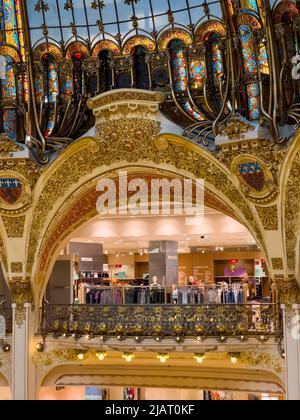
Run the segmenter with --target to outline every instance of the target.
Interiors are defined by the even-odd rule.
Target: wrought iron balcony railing
[[[3,332],[2,329],[5,329],[5,334],[11,334],[12,332],[12,309],[10,308],[8,308],[4,305],[0,305],[0,331],[1,336]],[[5,328],[3,328],[3,323],[4,325],[5,323]],[[4,319],[4,323],[3,322]]]
[[[49,333],[57,337],[61,336],[79,338],[84,335],[123,339],[131,337],[141,340],[145,338],[173,338],[178,340],[197,337],[206,338],[215,337],[222,341],[234,337],[240,340],[255,337],[262,341],[272,337],[280,339],[282,335],[281,311],[279,305],[273,304],[253,304],[237,305],[233,304],[207,305],[148,305],[142,306],[132,305],[110,306],[88,305],[51,305],[45,304],[42,313],[41,332],[45,338]]]

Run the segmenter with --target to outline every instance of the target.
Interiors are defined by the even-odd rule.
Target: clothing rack
[[[148,286],[121,285],[105,286],[97,284],[81,283],[78,286],[78,296],[77,294],[78,303],[83,304],[118,305],[130,305],[165,304],[169,302],[168,296],[171,295],[171,303],[180,305],[209,304],[243,304],[248,302],[249,290],[248,285],[237,284],[233,285],[193,285],[179,286],[171,291],[165,287],[152,285]]]

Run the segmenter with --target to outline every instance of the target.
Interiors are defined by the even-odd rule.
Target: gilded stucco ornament
[[[243,156],[239,156],[234,159],[231,165],[231,170],[237,177],[240,183],[242,189],[246,197],[251,201],[255,203],[267,203],[275,199],[279,192],[277,185],[275,184],[273,175],[264,161],[252,155],[245,155]]]
[[[286,185],[285,200],[285,229],[286,245],[288,268],[295,271],[296,265],[297,234],[299,227],[300,203],[300,152],[298,152],[294,158],[292,163]]]
[[[282,258],[272,258],[271,260],[272,266],[274,270],[282,270],[284,269],[284,265],[283,260]]]
[[[278,223],[278,210],[277,205],[273,205],[275,206],[263,207],[256,206],[256,209],[263,225],[264,229],[267,231],[277,231],[279,226]]]
[[[14,153],[19,152],[24,150],[25,149],[14,142],[15,141],[9,140],[8,135],[1,133],[0,134],[0,157],[12,157]]]
[[[21,262],[11,262],[10,267],[11,267],[11,271],[12,273],[21,274],[23,271],[23,263]]]
[[[276,287],[278,291],[280,301],[282,304],[291,305],[300,303],[300,291],[299,286],[295,278],[288,278],[286,279],[281,276],[276,276],[276,274],[274,279]]]
[[[55,349],[49,352],[37,353],[33,354],[33,361],[38,371],[43,371],[54,365],[56,365],[67,362],[74,362],[78,361],[76,349]]]
[[[224,137],[228,137],[230,141],[231,140],[238,140],[243,139],[245,134],[250,131],[254,131],[255,127],[248,123],[242,120],[243,119],[237,116],[234,116],[229,119],[226,123],[219,128],[219,134]]]
[[[14,217],[2,216],[2,219],[5,227],[6,233],[8,238],[22,238],[24,233],[25,221],[25,216]]]
[[[243,365],[256,368],[267,368],[272,370],[279,374],[283,373],[284,369],[284,360],[279,356],[266,353],[244,352],[240,356],[239,360]]]
[[[17,325],[22,325],[25,320],[25,312],[24,303],[33,303],[33,297],[30,279],[24,279],[21,277],[14,277],[10,283],[10,287],[12,296],[12,300],[15,305],[16,303],[16,321]]]

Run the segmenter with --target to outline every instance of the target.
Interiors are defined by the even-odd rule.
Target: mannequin
[[[178,304],[178,289],[176,284],[173,284],[172,287],[172,303],[174,304]]]
[[[158,279],[155,275],[152,280],[152,284],[149,286],[152,288],[158,288],[160,289],[161,287],[159,283],[158,284]]]
[[[161,295],[160,290],[161,292],[161,286],[158,282],[158,279],[155,275],[152,279],[152,282],[150,286],[150,299],[152,304],[156,304],[161,303],[161,298],[160,300]]]
[[[194,276],[190,276],[189,279],[189,285],[195,285],[196,281],[195,283],[195,279]]]

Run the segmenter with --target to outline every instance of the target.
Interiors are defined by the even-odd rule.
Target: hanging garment
[[[115,292],[115,298],[114,296],[115,302],[114,300],[115,305],[122,305],[123,301],[122,296],[122,290],[120,289],[116,289]]]

